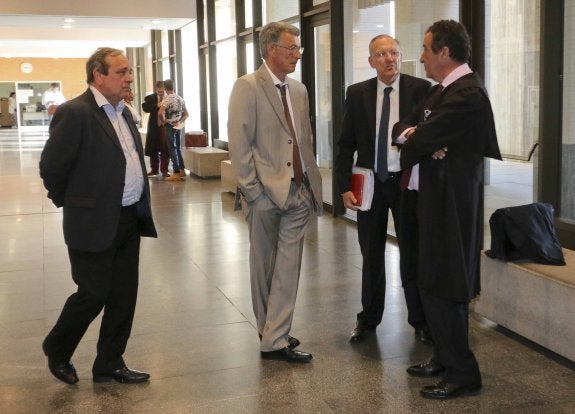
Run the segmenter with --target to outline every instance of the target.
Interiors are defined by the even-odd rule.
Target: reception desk
[[[49,118],[46,111],[34,112],[28,112],[24,111],[22,114],[22,126],[39,126],[48,125]]]

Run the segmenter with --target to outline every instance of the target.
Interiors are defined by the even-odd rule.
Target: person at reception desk
[[[60,89],[60,86],[58,82],[54,82],[50,84],[50,88],[43,93],[42,102],[48,112],[49,122],[51,121],[54,113],[58,106],[67,101]]]
[[[10,115],[11,119],[11,127],[13,128],[17,128],[17,105],[16,101],[15,92],[11,92],[9,97],[8,100],[8,111]]]

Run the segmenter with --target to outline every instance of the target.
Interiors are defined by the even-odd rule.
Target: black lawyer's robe
[[[397,136],[408,126],[417,125],[416,131],[401,148],[401,163],[402,169],[419,164],[419,185],[418,214],[420,229],[418,287],[433,295],[458,302],[467,302],[480,292],[480,254],[483,241],[484,156],[501,160],[491,105],[481,79],[474,72],[460,78],[445,88],[439,98],[433,101],[432,106],[426,107],[426,101],[409,116],[394,126],[393,137]],[[430,157],[436,151],[444,147],[448,148],[447,156],[442,160],[434,160]]]
[[[143,111],[150,114],[148,118],[146,140],[144,150],[144,155],[151,157],[158,154],[161,149],[161,141],[160,128],[158,125],[158,97],[157,93],[145,96],[142,106]]]

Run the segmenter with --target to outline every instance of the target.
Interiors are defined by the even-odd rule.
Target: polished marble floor
[[[300,287],[292,334],[302,341],[301,349],[314,353],[311,365],[291,365],[285,362],[260,360],[249,289],[247,228],[241,214],[233,211],[233,196],[220,188],[219,180],[188,177],[185,182],[170,183],[157,178],[150,179],[159,239],[142,239],[140,291],[133,331],[125,357],[130,367],[150,372],[153,378],[146,385],[92,384],[91,373],[99,322],[93,323],[77,350],[73,360],[81,381],[73,387],[62,383],[50,376],[39,344],[52,326],[67,296],[74,290],[61,230],[62,214],[48,201],[37,172],[39,145],[23,145],[21,140],[4,145],[0,140],[0,413],[404,413],[575,413],[575,365],[473,314],[471,318],[471,343],[483,372],[483,391],[477,396],[442,402],[421,399],[417,391],[431,381],[407,377],[404,368],[429,356],[431,350],[415,341],[407,320],[398,271],[398,248],[390,240],[386,253],[389,277],[385,318],[376,335],[363,344],[351,345],[347,340],[360,307],[360,256],[354,223],[326,215],[312,221],[306,239]],[[531,165],[509,161],[494,167],[492,185],[487,188],[486,211],[508,204],[531,202]]]

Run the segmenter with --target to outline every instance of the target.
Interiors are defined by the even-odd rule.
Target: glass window
[[[214,5],[215,7],[215,17],[216,39],[223,39],[236,34],[236,28],[235,3],[233,0],[216,0]]]
[[[246,73],[251,73],[255,71],[254,62],[254,44],[253,40],[248,40],[250,41],[246,41],[245,45],[246,63]]]
[[[216,44],[217,70],[217,85],[219,128],[219,137],[213,137],[224,141],[228,141],[227,133],[228,103],[233,84],[237,77],[237,68],[236,41],[233,39]]]
[[[253,15],[252,0],[246,0],[245,3],[244,7],[245,13],[245,28],[248,28],[253,26]]]
[[[206,43],[211,39],[208,39],[208,18],[207,1],[204,1],[203,4],[203,16],[204,38],[204,42],[206,42]]]
[[[208,132],[208,138],[209,142],[212,139],[213,133],[211,121],[212,114],[211,105],[210,92],[208,87],[210,84],[210,64],[209,60],[208,47],[203,50],[205,61],[205,69],[206,89],[207,87],[206,96],[207,100],[206,104],[206,108],[208,123],[207,127],[208,129],[207,134]]]
[[[539,127],[539,99],[540,15],[540,0],[522,0],[502,1],[487,0],[486,5],[486,49],[485,58],[486,62],[485,79],[493,107],[500,149],[504,156],[513,158],[526,159],[534,143],[538,141]]]
[[[317,5],[328,2],[328,0],[313,0],[313,4],[314,6]]]
[[[563,121],[562,142],[561,151],[562,155],[561,176],[561,206],[559,216],[572,224],[575,224],[575,168],[572,166],[575,165],[575,45],[572,41],[575,37],[575,2],[565,2],[564,39],[563,97]]]
[[[169,58],[170,53],[169,42],[169,32],[166,30],[161,30],[161,56],[158,57],[161,62],[163,79],[165,80],[171,78],[171,74]]]
[[[198,50],[197,33],[197,22],[195,21],[181,28],[182,50],[183,92],[183,95],[189,115],[185,126],[187,131],[197,131],[201,130],[200,108],[200,89],[198,80],[199,78],[199,64],[197,50]]]
[[[262,15],[264,20],[263,24],[276,21],[284,20],[291,17],[298,15],[299,11],[298,4],[300,2],[294,1],[288,1],[266,0],[262,3],[263,11]]]

